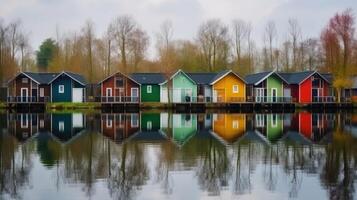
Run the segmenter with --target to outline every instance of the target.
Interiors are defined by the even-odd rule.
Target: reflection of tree
[[[229,157],[228,159],[227,151],[226,147],[216,142],[212,139],[210,139],[205,146],[201,146],[205,152],[202,156],[198,161],[197,168],[197,174],[199,183],[203,189],[207,190],[213,195],[219,195],[221,188],[228,186],[228,181],[230,177],[231,173],[231,165]]]
[[[264,175],[263,175],[266,186],[266,188],[270,191],[274,191],[276,188],[277,180],[277,176],[278,174],[276,165],[279,161],[279,157],[277,153],[278,147],[278,145],[276,145],[269,148],[265,148],[264,159],[265,163],[264,168]]]
[[[108,179],[108,186],[111,196],[115,199],[131,199],[136,189],[137,189],[147,181],[149,175],[149,171],[144,158],[144,153],[142,145],[137,143],[133,143],[129,144],[125,143],[120,150],[122,152],[117,152],[114,154],[112,154],[110,170],[110,176]]]
[[[18,144],[15,138],[10,136],[6,134],[1,134],[0,143],[0,194],[3,195],[8,194],[12,198],[21,198],[21,188],[25,187],[29,182],[29,175],[32,168],[31,155],[33,151],[33,146],[29,143],[21,145]]]
[[[354,199],[354,194],[355,190],[354,185],[354,181],[356,177],[356,166],[357,151],[356,147],[357,143],[356,139],[352,138],[350,134],[344,132],[338,127],[333,136],[333,141],[330,145],[326,146],[326,161],[323,167],[320,177],[324,186],[329,190],[330,199]]]
[[[161,184],[164,189],[164,193],[167,194],[171,194],[172,192],[172,187],[173,187],[169,180],[169,173],[171,169],[172,171],[175,162],[176,150],[177,150],[173,145],[171,142],[166,141],[161,144],[161,148],[158,153],[158,163],[155,169],[156,173],[156,181],[161,182]]]

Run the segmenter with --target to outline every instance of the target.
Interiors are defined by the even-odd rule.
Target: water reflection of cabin
[[[239,138],[246,132],[246,115],[244,114],[213,114],[213,118],[212,129],[213,133],[218,139],[224,143],[229,144],[234,143]]]
[[[49,130],[51,125],[50,115],[46,114],[32,114],[28,113],[16,114],[10,113],[7,120],[8,126],[7,124],[8,131],[18,139],[18,141],[23,142],[27,141],[30,138],[39,132],[44,132]]]
[[[81,113],[63,113],[59,114],[51,114],[51,131],[52,135],[62,143],[67,143],[74,139],[76,136],[80,135],[81,132],[85,130],[86,122],[85,117],[86,116]]]
[[[276,141],[280,139],[282,137],[283,133],[284,122],[284,118],[282,114],[255,114],[254,125],[256,130],[266,137],[269,141]]]
[[[161,113],[160,116],[160,125],[161,129],[160,131],[167,135],[167,137],[177,145],[177,146],[181,147],[193,136],[194,136],[197,131],[197,114],[175,114]]]
[[[301,112],[293,115],[292,122],[292,129],[297,131],[303,135],[307,138],[314,142],[317,142],[321,140],[326,134],[330,133],[333,129],[334,121],[334,117],[336,117],[332,114],[320,113],[318,113]]]
[[[125,114],[120,113],[122,114],[102,114],[101,117],[101,130],[102,134],[114,141],[118,143],[121,143],[126,139],[133,135],[140,130],[139,113]]]

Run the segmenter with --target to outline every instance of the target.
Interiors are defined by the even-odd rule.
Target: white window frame
[[[39,93],[40,97],[44,97],[44,88],[40,88],[39,91],[40,89]]]
[[[232,128],[235,129],[239,129],[239,121],[237,120],[233,120],[232,123]]]
[[[28,117],[30,117],[26,114],[21,114],[21,128],[28,128],[29,121],[27,120],[29,120]]]
[[[40,126],[40,128],[44,128],[44,121],[45,120],[41,119],[39,124]]]
[[[28,83],[28,78],[24,77],[23,79],[22,77],[22,83]]]
[[[59,93],[63,94],[64,92],[64,85],[59,85],[58,88],[58,93]]]
[[[139,118],[138,114],[131,114],[131,127],[139,127]],[[134,116],[136,116],[135,120],[134,121]]]
[[[152,91],[152,86],[151,85],[147,85],[147,93],[150,93],[151,95]]]
[[[147,121],[147,130],[152,130],[152,121]]]
[[[58,126],[59,132],[64,132],[64,121],[59,121]]]
[[[113,92],[112,88],[106,88],[106,91],[105,96],[110,97],[114,96],[113,95]],[[110,91],[110,92],[109,93],[109,91]],[[109,94],[111,95],[108,95]]]
[[[113,119],[107,119],[106,122],[106,127],[108,128],[112,128],[113,121],[111,120]]]
[[[232,87],[233,93],[239,93],[239,86],[237,85],[233,85],[233,89]]]

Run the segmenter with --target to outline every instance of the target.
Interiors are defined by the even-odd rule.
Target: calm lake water
[[[144,112],[131,114],[88,114],[76,113],[54,114],[0,114],[0,153],[0,199],[102,199],[262,199],[356,199],[357,139],[357,114],[345,113],[313,113],[303,112],[292,114],[189,114],[151,113]]]

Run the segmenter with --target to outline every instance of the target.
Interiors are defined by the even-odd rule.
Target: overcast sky
[[[357,14],[357,0],[0,0],[0,17],[7,22],[13,20],[20,19],[22,22],[26,31],[30,33],[29,38],[35,51],[41,42],[46,38],[51,37],[55,38],[57,25],[61,33],[65,33],[79,31],[81,27],[87,19],[91,19],[95,24],[97,36],[101,36],[110,22],[114,17],[126,14],[133,16],[143,29],[145,29],[151,37],[151,44],[155,43],[155,34],[159,29],[160,24],[167,19],[172,21],[174,28],[174,39],[193,39],[196,35],[199,24],[205,20],[212,18],[219,18],[224,22],[228,24],[234,19],[241,19],[251,22],[253,26],[254,36],[255,40],[258,45],[262,42],[262,35],[265,24],[270,20],[274,20],[278,29],[279,38],[283,39],[286,35],[287,22],[289,18],[296,18],[301,26],[304,37],[318,37],[322,27],[325,26],[329,18],[333,16],[336,12],[340,12],[348,8],[352,8],[355,15]]]

